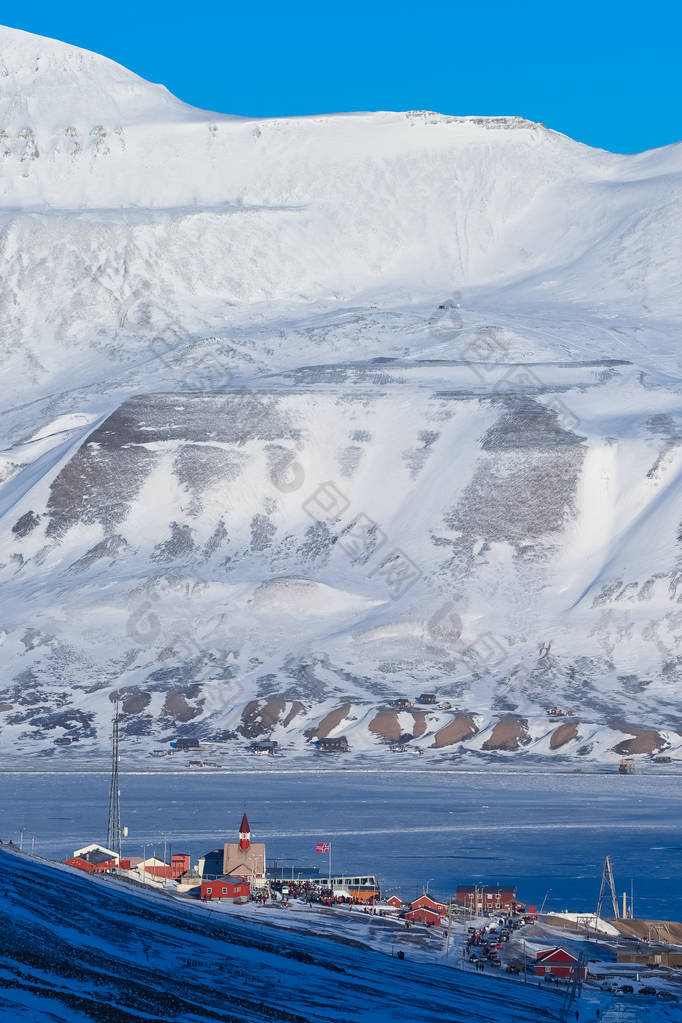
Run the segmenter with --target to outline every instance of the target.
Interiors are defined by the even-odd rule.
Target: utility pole
[[[585,953],[581,952],[579,956],[577,964],[571,969],[571,979],[570,984],[565,993],[559,1016],[560,1023],[568,1023],[569,1012],[576,999],[581,997],[583,977],[587,959]]]
[[[470,904],[470,921],[476,916],[477,896],[477,886],[475,882],[473,886],[473,891]]]
[[[112,730],[112,763],[109,802],[107,841],[107,847],[117,853],[120,863],[121,853],[120,793],[118,768],[119,762],[119,695],[117,691],[114,698],[114,714]]]

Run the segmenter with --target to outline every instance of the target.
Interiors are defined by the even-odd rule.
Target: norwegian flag
[[[326,843],[317,843],[316,850],[317,853],[328,853],[330,850],[330,843],[328,842]]]

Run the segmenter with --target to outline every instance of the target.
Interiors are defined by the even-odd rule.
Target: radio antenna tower
[[[595,916],[597,920],[600,918],[602,903],[605,897],[607,886],[610,890],[610,894],[613,908],[613,915],[615,919],[619,919],[619,910],[610,858],[607,854],[604,864],[598,901]]]
[[[114,698],[114,714],[112,732],[112,763],[109,802],[107,841],[107,848],[117,853],[120,862],[121,855],[120,793],[118,768],[119,762],[119,695],[117,691]]]

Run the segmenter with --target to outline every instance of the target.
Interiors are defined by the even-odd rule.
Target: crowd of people
[[[324,887],[324,881],[316,885],[309,882],[300,882],[283,880],[270,880],[268,886],[270,897],[286,903],[291,899],[301,899],[307,904],[317,904],[329,907],[344,906],[351,910],[355,907],[361,906],[365,912],[375,912],[377,898],[373,896],[363,901],[356,896],[335,894],[328,888]],[[266,902],[268,897],[267,888],[262,894],[255,894],[255,901]]]

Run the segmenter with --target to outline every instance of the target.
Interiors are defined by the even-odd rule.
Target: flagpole
[[[331,892],[332,886],[331,880],[332,874],[332,844],[330,839],[329,846],[329,886]]]

